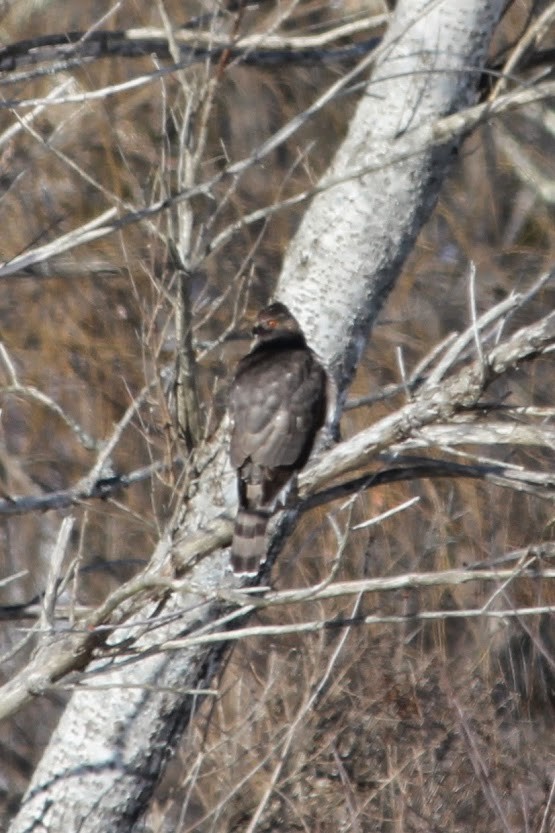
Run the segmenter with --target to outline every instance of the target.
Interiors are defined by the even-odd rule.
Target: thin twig
[[[33,400],[56,414],[74,433],[87,450],[99,450],[100,443],[89,434],[49,396],[36,388],[32,386],[21,384],[18,378],[14,365],[4,344],[0,341],[0,357],[8,373],[11,383],[10,385],[0,386],[0,394],[18,396]]]
[[[57,539],[50,555],[50,563],[39,626],[42,629],[46,629],[50,631],[54,628],[55,616],[55,610],[59,580],[62,567],[62,563],[65,556],[71,533],[74,523],[74,518],[70,517],[66,517],[62,522],[58,534]]]
[[[531,44],[538,41],[549,29],[555,17],[555,5],[550,4],[526,30],[523,36],[518,43],[503,68],[503,73],[492,90],[489,96],[490,100],[496,100],[506,87],[508,81],[513,73],[515,68]]]
[[[547,825],[549,818],[551,807],[553,803],[555,796],[555,776],[553,776],[550,792],[546,804],[545,810],[543,815],[542,820],[541,826],[538,833],[546,833],[547,829]]]
[[[479,363],[485,376],[486,370],[484,364],[484,355],[480,336],[476,306],[476,294],[475,290],[476,266],[472,260],[469,265],[469,301],[471,320],[471,326],[473,338],[475,345]]]
[[[471,763],[481,785],[484,796],[494,813],[497,817],[506,833],[515,833],[509,823],[504,810],[499,796],[493,784],[490,773],[476,742],[475,738],[468,721],[456,697],[452,693],[451,698],[459,717],[459,722],[462,729],[462,734],[467,744],[469,750]]]
[[[354,625],[361,626],[385,625],[414,623],[416,621],[438,621],[488,618],[501,620],[529,616],[539,617],[543,615],[551,615],[555,613],[555,605],[546,605],[483,611],[481,607],[459,610],[443,610],[423,611],[416,615],[369,615],[351,619],[313,620],[287,625],[257,626],[243,628],[236,630],[223,630],[217,633],[209,633],[202,635],[194,635],[161,643],[156,650],[163,651],[173,651],[187,649],[195,645],[234,641],[252,637],[285,636],[291,634],[317,633],[322,631],[340,629]]]
[[[102,226],[102,223],[115,217],[116,209],[112,208],[89,223],[50,244],[32,250],[5,264],[0,264],[0,278],[5,278],[59,253],[110,234],[129,225],[154,216],[182,201],[201,195],[212,199],[212,189],[228,176],[237,176],[258,163],[292,136],[310,118],[331,100],[342,86],[339,82],[302,114],[296,117],[256,149],[246,158],[233,163],[209,180],[157,201],[141,209],[129,213]],[[488,103],[475,106],[438,120],[434,125],[426,125],[407,132],[392,142],[392,152],[379,162],[350,170],[340,176],[325,178],[311,190],[303,192],[302,199],[308,199],[323,191],[407,160],[427,149],[444,144],[471,131],[485,119],[555,96],[555,82],[544,82],[529,89],[513,92],[501,97],[492,105]],[[356,71],[361,71],[376,58],[376,53],[357,66]],[[31,106],[43,103],[44,99],[26,101]],[[76,103],[66,98],[64,103]],[[78,96],[79,104],[85,96]],[[63,103],[57,100],[51,103]],[[111,92],[118,92],[114,87]]]

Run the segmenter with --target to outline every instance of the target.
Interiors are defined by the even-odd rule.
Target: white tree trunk
[[[365,166],[374,170],[319,193],[310,207],[286,256],[277,294],[299,317],[312,343],[332,369],[340,390],[344,389],[367,338],[369,327],[397,276],[402,263],[436,199],[451,147],[434,147],[400,163],[375,170],[395,147],[400,133],[425,125],[468,104],[474,94],[483,60],[504,0],[431,0],[400,0],[377,65],[345,139],[326,178],[330,180]],[[87,677],[87,682],[109,687],[75,692],[33,777],[10,832],[87,833],[122,833],[131,829],[146,807],[172,746],[177,743],[192,714],[198,698],[188,690],[207,686],[222,657],[222,645],[153,656],[125,664],[123,657],[112,661],[109,672]],[[187,536],[220,514],[232,489],[223,446],[202,478],[179,534]],[[160,615],[181,611],[182,617],[138,641],[145,646],[149,639],[172,638],[214,620],[217,610],[199,595],[176,598],[174,593]],[[193,572],[193,582],[207,591],[224,583],[225,553],[203,561]],[[151,569],[153,574],[170,573],[170,553],[174,542],[169,531],[157,548]],[[112,644],[129,636],[130,630],[121,630],[112,637]],[[138,619],[144,624],[150,611],[142,610]],[[108,662],[97,662],[97,673]]]
[[[344,392],[352,376],[376,316],[395,281],[421,227],[433,208],[455,142],[434,146],[433,125],[438,119],[472,103],[491,35],[504,6],[502,0],[459,0],[450,3],[431,0],[409,0],[400,2],[375,65],[365,94],[361,99],[346,136],[319,188],[325,187],[313,200],[286,254],[276,296],[290,307],[304,328],[312,345],[331,369],[339,390]],[[407,139],[418,130],[422,152],[396,162],[408,144]],[[325,189],[326,182],[342,180],[361,168],[371,171]]]

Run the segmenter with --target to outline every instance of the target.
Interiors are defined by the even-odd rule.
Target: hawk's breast
[[[255,463],[270,467],[303,465],[311,449],[315,435],[323,422],[325,395],[325,374],[309,348],[274,350],[269,346],[251,351],[239,364],[230,398],[230,412],[233,422],[231,445],[231,462],[237,469],[249,458]]]

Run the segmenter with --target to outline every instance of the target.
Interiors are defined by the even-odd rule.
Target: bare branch
[[[11,385],[0,386],[0,394],[19,396],[36,402],[56,414],[73,432],[87,450],[99,450],[99,442],[90,435],[57,403],[50,397],[34,387],[22,384],[18,380],[15,368],[3,343],[0,342],[0,356],[7,370],[11,381]]]
[[[373,625],[382,624],[386,625],[438,621],[488,618],[501,620],[532,616],[536,617],[555,613],[555,605],[540,605],[534,606],[487,610],[481,607],[458,610],[440,610],[422,611],[415,615],[370,615],[351,618],[326,620],[321,619],[285,625],[256,626],[192,636],[169,641],[158,646],[158,650],[171,652],[191,647],[195,645],[205,645],[254,637],[285,636],[291,634],[319,633],[328,630],[335,630],[356,625]]]
[[[387,23],[390,15],[375,15],[333,28],[320,34],[304,36],[286,36],[263,33],[242,37],[235,41],[212,32],[181,28],[173,31],[170,38],[166,29],[140,28],[116,31],[102,30],[47,35],[14,43],[0,49],[0,72],[11,72],[23,66],[56,61],[71,61],[72,67],[78,62],[88,62],[106,57],[133,58],[154,55],[160,59],[175,59],[175,45],[178,50],[179,62],[182,67],[209,60],[216,63],[225,52],[233,61],[259,65],[291,63],[319,63],[345,60],[375,47],[379,40],[373,39],[331,49],[327,48],[333,43],[357,34],[381,30]],[[67,68],[66,63],[59,63],[59,68]]]
[[[128,474],[117,474],[101,475],[95,482],[83,481],[68,489],[58,490],[40,495],[16,496],[11,499],[0,499],[0,516],[18,515],[55,509],[60,509],[78,505],[89,499],[105,499],[122,489],[126,488],[150,478],[157,473],[170,470],[174,465],[178,471],[183,465],[182,458],[176,458],[173,462],[159,461],[132,471]]]
[[[228,176],[236,176],[259,162],[293,135],[315,113],[328,103],[350,77],[364,69],[377,56],[373,54],[350,74],[335,85],[310,108],[283,127],[271,138],[255,149],[249,157],[231,164],[207,182],[195,185],[114,220],[117,210],[112,208],[77,229],[50,243],[27,252],[0,266],[0,279],[9,277],[51,257],[91,241],[99,239],[129,225],[152,217],[183,201],[202,195],[211,198],[213,188]],[[509,93],[496,100],[494,104],[480,104],[439,120],[436,124],[409,131],[397,139],[388,155],[377,164],[360,167],[340,176],[326,178],[312,189],[282,202],[285,206],[305,200],[334,187],[397,164],[435,146],[440,146],[471,131],[485,119],[555,96],[555,82],[542,82],[529,89]],[[83,94],[79,96],[56,100],[50,104],[79,103],[94,95]],[[30,106],[42,105],[46,99],[35,99],[25,102]],[[261,218],[259,209],[250,216],[252,222]]]
[[[197,383],[196,355],[193,346],[193,325],[190,292],[190,275],[179,269],[177,282],[178,290],[176,304],[176,332],[177,346],[175,391],[177,428],[180,436],[189,452],[197,445],[201,437],[201,431]]]
[[[551,3],[527,29],[513,51],[509,59],[503,67],[503,74],[498,80],[490,95],[490,99],[494,99],[498,98],[505,88],[509,79],[531,45],[538,42],[549,30],[555,16],[555,6]]]
[[[0,265],[0,278],[10,276],[18,272],[25,271],[28,267],[81,245],[104,236],[115,229],[115,224],[105,225],[107,221],[115,217],[117,213],[116,208],[110,208],[88,222],[51,242],[31,250],[14,258],[10,261]]]
[[[501,344],[484,353],[485,375],[480,361],[475,362],[439,386],[430,389],[395,413],[381,420],[366,430],[328,452],[323,458],[309,466],[299,477],[299,494],[305,498],[331,479],[346,473],[370,460],[381,450],[411,437],[425,426],[437,422],[443,423],[458,413],[475,409],[484,390],[495,378],[518,362],[549,352],[555,345],[555,313],[551,313],[539,321],[518,331]]]
[[[70,517],[66,517],[61,524],[56,542],[53,548],[50,558],[50,567],[44,597],[41,618],[38,626],[51,632],[54,627],[54,619],[58,584],[61,572],[63,560],[65,556],[70,536],[74,523],[74,519]]]

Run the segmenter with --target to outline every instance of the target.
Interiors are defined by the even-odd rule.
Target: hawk
[[[300,325],[284,304],[276,302],[261,310],[253,329],[254,342],[249,353],[239,362],[230,393],[229,410],[232,423],[230,451],[231,463],[237,469],[239,502],[232,545],[231,565],[235,573],[256,575],[265,557],[265,531],[278,494],[295,472],[303,468],[311,452],[317,433],[325,421],[327,376],[312,350],[308,347]]]

